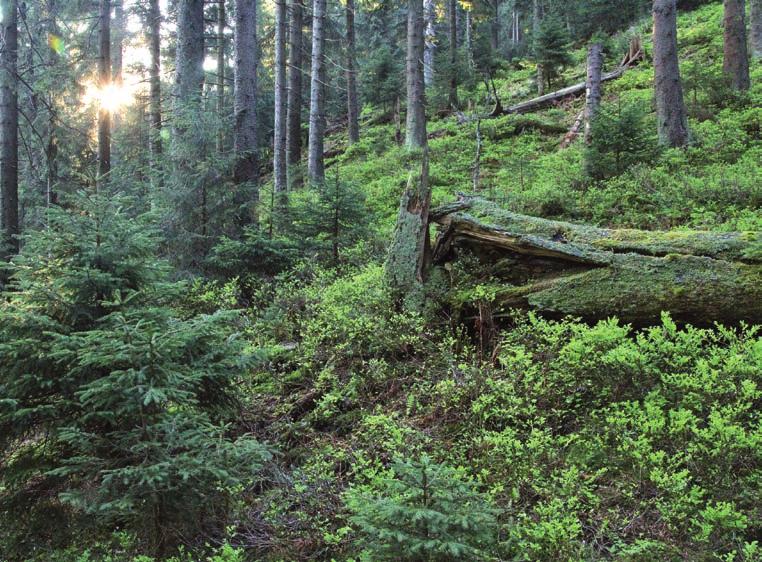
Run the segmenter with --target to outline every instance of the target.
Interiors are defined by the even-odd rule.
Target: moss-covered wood
[[[441,263],[456,257],[460,251],[469,250],[495,265],[506,285],[497,297],[502,306],[530,308],[549,313],[574,315],[592,319],[616,316],[628,322],[646,323],[658,320],[662,311],[669,311],[675,318],[694,322],[725,321],[762,322],[762,238],[758,232],[721,233],[697,231],[652,232],[627,229],[609,229],[543,219],[510,212],[482,199],[475,198],[460,201],[432,211],[431,218],[442,226],[434,251],[435,260]]]

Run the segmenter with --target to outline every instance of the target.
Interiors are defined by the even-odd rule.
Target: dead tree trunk
[[[733,89],[741,91],[749,90],[750,84],[745,17],[745,0],[724,0],[724,10],[723,25],[724,29],[723,56],[723,71]]]
[[[591,127],[592,121],[597,113],[600,106],[602,96],[601,87],[601,81],[603,65],[603,47],[601,43],[597,42],[588,46],[587,67],[586,95],[585,116],[585,142],[589,143],[591,139]]]
[[[679,320],[701,323],[716,321],[757,323],[762,321],[762,260],[755,250],[762,242],[762,233],[719,233],[699,231],[653,232],[634,230],[613,230],[525,216],[507,211],[486,200],[476,198],[457,202],[431,212],[431,219],[443,226],[434,249],[435,264],[453,259],[463,252],[472,252],[492,267],[491,273],[502,278],[506,285],[496,299],[505,308],[528,308],[555,315],[571,315],[593,320],[616,316],[626,322],[641,324],[658,322],[663,310]]]

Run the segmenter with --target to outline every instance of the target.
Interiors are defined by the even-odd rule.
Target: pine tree
[[[534,51],[536,62],[542,70],[543,77],[549,87],[551,86],[553,81],[571,61],[569,50],[570,39],[567,31],[561,20],[555,16],[548,16],[543,19],[539,25],[538,32],[534,39]]]

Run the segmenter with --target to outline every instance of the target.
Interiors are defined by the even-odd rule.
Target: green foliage
[[[138,531],[151,548],[162,552],[180,534],[196,528],[211,503],[222,501],[233,489],[250,482],[268,453],[248,435],[230,436],[227,422],[234,411],[232,385],[251,359],[243,343],[234,338],[235,312],[182,318],[172,310],[171,301],[181,287],[167,282],[165,267],[152,256],[158,238],[140,217],[128,217],[118,194],[79,196],[71,210],[51,209],[48,229],[28,236],[24,250],[12,266],[12,285],[0,314],[0,365],[2,449],[6,459],[1,475],[0,498],[5,516],[16,512],[22,522],[45,514],[24,512],[30,497],[57,510],[68,504],[75,514],[88,514],[94,527],[118,524]]]
[[[592,123],[591,140],[585,155],[587,173],[594,179],[605,179],[620,175],[636,164],[652,162],[657,154],[657,145],[653,133],[653,125],[650,119],[646,119],[646,112],[639,104],[633,103],[624,105],[620,103],[614,106],[603,104]]]
[[[496,511],[471,483],[463,479],[463,475],[456,470],[445,465],[435,463],[425,454],[417,461],[395,461],[390,475],[381,477],[368,489],[351,489],[347,496],[348,507],[353,514],[350,519],[360,532],[359,546],[373,560],[479,560],[487,558],[496,541]]]
[[[542,19],[537,35],[533,39],[533,52],[535,61],[543,70],[543,76],[548,81],[548,86],[552,86],[553,82],[559,75],[562,69],[570,64],[572,60],[569,51],[570,40],[568,32],[561,19],[554,15]]]

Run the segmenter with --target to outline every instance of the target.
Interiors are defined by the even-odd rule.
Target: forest
[[[489,561],[762,562],[762,0],[0,0],[0,562]]]

